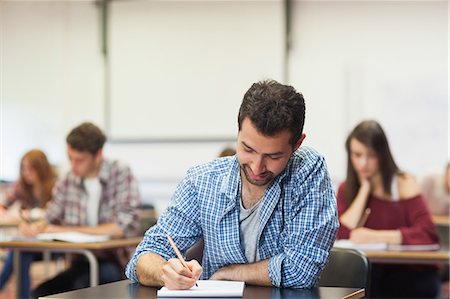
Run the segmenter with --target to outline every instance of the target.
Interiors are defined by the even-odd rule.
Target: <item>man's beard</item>
[[[268,172],[268,171],[264,173],[266,177],[262,180],[256,180],[252,179],[249,173],[249,168],[246,164],[242,164],[241,167],[242,171],[243,171],[247,181],[251,184],[253,185],[260,186],[264,186],[271,182],[272,181],[274,176],[272,172]]]

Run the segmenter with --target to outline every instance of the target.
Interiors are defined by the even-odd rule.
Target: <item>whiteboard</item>
[[[110,136],[114,139],[176,140],[197,139],[234,139],[237,131],[237,113],[245,91],[255,82],[268,77],[281,81],[284,55],[284,32],[282,1],[225,1],[221,2],[183,1],[171,2],[149,1],[111,1],[109,26],[110,88]]]

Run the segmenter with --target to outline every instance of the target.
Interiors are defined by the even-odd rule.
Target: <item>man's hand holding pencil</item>
[[[195,260],[193,260],[186,262],[179,251],[171,237],[167,236],[168,241],[175,252],[178,258],[173,258],[168,261],[163,267],[163,273],[162,278],[164,285],[169,289],[189,289],[196,285],[196,283],[200,276],[203,270],[200,264]]]

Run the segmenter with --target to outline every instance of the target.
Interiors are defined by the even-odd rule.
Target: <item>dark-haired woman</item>
[[[346,147],[348,157],[347,176],[346,181],[340,185],[337,197],[339,218],[341,225],[337,238],[349,239],[357,243],[380,243],[411,245],[424,244],[434,244],[439,242],[435,227],[420,191],[420,187],[412,176],[399,170],[391,154],[386,136],[380,125],[375,121],[364,121],[357,125],[347,138]],[[430,265],[398,265],[372,264],[370,298],[436,298],[440,291],[440,284],[436,266]]]

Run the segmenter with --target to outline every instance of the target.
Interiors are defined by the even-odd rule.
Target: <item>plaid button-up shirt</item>
[[[130,168],[116,161],[103,160],[101,166],[98,176],[101,184],[101,196],[99,204],[98,219],[98,224],[111,223],[116,223],[123,231],[125,237],[130,237],[139,235],[139,231],[138,210],[141,205],[137,182],[131,172]],[[46,215],[48,221],[53,224],[72,226],[88,226],[87,219],[88,195],[84,186],[83,179],[70,172],[54,186],[52,200],[47,204]]]
[[[310,288],[316,284],[321,271],[327,263],[329,251],[333,244],[338,228],[338,222],[335,196],[323,158],[310,148],[301,147],[291,158],[285,170],[274,181],[265,192],[259,217],[258,247],[260,260],[269,259],[268,272],[273,285],[280,287]],[[138,281],[136,274],[136,262],[142,254],[149,252],[157,253],[165,259],[176,257],[166,238],[169,233],[183,254],[199,239],[204,238],[204,248],[202,265],[203,269],[202,279],[207,279],[219,269],[227,265],[248,263],[239,240],[239,205],[241,185],[239,165],[235,156],[217,159],[209,163],[195,167],[189,170],[184,180],[179,184],[168,208],[161,216],[157,225],[148,230],[127,266],[126,273],[127,277],[134,281]]]

